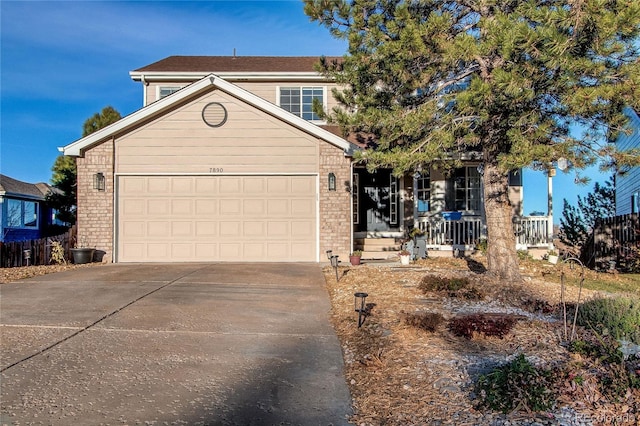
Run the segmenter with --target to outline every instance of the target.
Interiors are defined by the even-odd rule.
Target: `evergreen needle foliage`
[[[562,157],[578,169],[604,160],[605,165],[639,164],[640,158],[637,151],[620,152],[607,142],[619,132],[628,119],[622,111],[625,106],[640,108],[640,69],[638,36],[640,32],[640,2],[624,0],[500,0],[496,1],[460,0],[305,0],[305,13],[328,28],[334,36],[349,41],[348,52],[341,61],[322,61],[319,69],[345,88],[334,93],[341,106],[327,112],[316,110],[332,122],[338,123],[345,133],[363,132],[373,137],[375,144],[360,155],[369,168],[392,167],[397,174],[433,168],[445,171],[461,165],[463,160],[475,160],[482,166],[485,209],[488,227],[487,269],[492,274],[509,279],[520,279],[508,192],[508,172],[524,167],[547,170]]]

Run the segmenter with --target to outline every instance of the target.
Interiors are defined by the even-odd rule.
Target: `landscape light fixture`
[[[355,312],[358,312],[358,328],[360,328],[364,322],[367,314],[365,300],[368,294],[363,292],[355,292],[354,295],[354,304]]]
[[[105,189],[105,177],[103,173],[102,172],[98,172],[93,175],[93,188],[99,191],[104,191]]]
[[[340,257],[337,255],[332,255],[330,258],[331,266],[334,268],[336,277],[336,281],[339,281],[338,270],[339,262],[338,258]]]
[[[336,191],[336,177],[334,173],[332,171],[328,176],[328,190],[331,191]]]
[[[332,254],[332,250],[328,250],[326,251],[327,259],[331,260]]]

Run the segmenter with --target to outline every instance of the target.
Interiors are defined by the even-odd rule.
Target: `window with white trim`
[[[180,90],[182,88],[177,86],[166,87],[162,86],[158,88],[158,99],[161,99],[170,95]]]
[[[324,106],[324,87],[281,87],[279,90],[279,106],[287,111],[292,113],[308,121],[320,121],[320,117],[313,112],[313,104],[315,99]]]
[[[38,228],[38,205],[36,202],[11,199],[6,199],[6,226],[12,228]]]
[[[389,221],[391,225],[397,225],[399,221],[398,210],[399,193],[398,188],[398,179],[393,175],[391,175],[390,178],[389,194],[390,202]]]
[[[453,177],[455,198],[455,210],[460,211],[476,211],[480,210],[481,204],[481,176],[476,166],[468,166],[456,169],[455,169]]]
[[[431,192],[430,181],[430,176],[427,172],[426,174],[420,174],[417,180],[417,192],[416,194],[418,202],[418,212],[426,212],[430,211],[430,196]]]

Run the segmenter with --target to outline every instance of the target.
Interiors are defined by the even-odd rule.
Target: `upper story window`
[[[462,211],[476,211],[480,210],[481,204],[481,177],[479,172],[477,166],[469,166],[455,169],[453,177],[455,197],[455,210]]]
[[[316,99],[323,105],[325,104],[324,99],[324,87],[281,87],[279,90],[279,106],[288,111],[308,121],[320,121],[320,117],[313,112],[313,103]]]
[[[7,209],[6,214],[6,226],[13,228],[38,228],[38,205],[36,202],[11,199],[6,199],[6,206]]]
[[[161,99],[174,93],[180,90],[181,88],[182,87],[172,86],[162,86],[158,88],[158,95],[157,99]]]

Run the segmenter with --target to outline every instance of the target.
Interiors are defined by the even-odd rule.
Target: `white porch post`
[[[555,167],[548,170],[547,184],[548,188],[548,203],[547,226],[547,230],[549,242],[548,241],[548,246],[551,251],[554,248],[553,243],[553,206],[552,183],[552,179],[555,174]]]
[[[418,191],[418,177],[420,176],[419,172],[415,171],[412,176],[413,180],[412,179],[413,185],[413,192],[412,196],[413,200],[413,228],[415,229],[419,227],[418,218],[418,199],[417,195]]]

